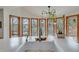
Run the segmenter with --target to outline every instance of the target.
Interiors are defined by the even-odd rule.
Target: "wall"
[[[0,20],[1,24],[0,25],[2,28],[0,28],[0,38],[3,38],[3,9],[0,9]]]
[[[13,15],[20,16],[21,15],[22,17],[21,12],[21,11],[19,7],[7,7],[3,8],[4,10],[4,38],[5,40],[9,38],[9,15]]]

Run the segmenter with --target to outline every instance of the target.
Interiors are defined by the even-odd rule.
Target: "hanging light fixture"
[[[42,13],[42,18],[48,18],[52,20],[54,20],[54,18],[56,15],[56,10],[55,9],[51,9],[51,6],[48,6],[48,10],[47,11],[43,10]]]
[[[56,10],[54,9],[51,10],[50,6],[48,6],[48,10],[46,11],[43,10],[42,13],[42,19],[47,18],[52,19],[50,20],[54,20],[54,18],[56,14]],[[42,28],[43,27],[39,26],[39,40],[41,40],[41,38],[43,31],[42,33]],[[40,24],[43,23],[45,22],[42,20],[41,20]]]

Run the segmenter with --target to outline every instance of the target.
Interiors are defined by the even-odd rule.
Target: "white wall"
[[[3,37],[3,13],[3,9],[0,9],[0,21],[2,22],[2,26],[0,23],[0,25],[2,28],[0,28],[0,37]]]
[[[4,39],[8,39],[9,37],[9,15],[13,15],[20,16],[21,15],[21,11],[19,7],[18,8],[16,7],[7,7],[3,8],[4,10]]]

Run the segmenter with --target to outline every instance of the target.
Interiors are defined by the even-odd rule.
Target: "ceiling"
[[[0,6],[0,8],[20,8],[22,10],[22,14],[24,14],[26,16],[36,17],[37,16],[41,16],[41,14],[43,10],[47,10],[49,8],[46,6]],[[78,13],[79,11],[79,6],[51,6],[51,9],[54,9],[52,8],[56,9],[56,15],[59,16],[60,16],[72,13]]]
[[[54,9],[52,8],[56,9],[56,15],[58,16],[62,15],[61,16],[65,14],[76,13],[74,12],[79,12],[79,7],[77,6],[52,6],[51,9]],[[28,11],[28,13],[32,15],[33,16],[40,16],[43,10],[47,10],[49,8],[46,6],[26,6],[22,7],[23,10],[24,8],[27,12],[24,13],[27,13]]]

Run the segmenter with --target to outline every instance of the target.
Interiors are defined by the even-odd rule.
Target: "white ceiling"
[[[49,8],[46,6],[15,6],[17,7],[13,6],[15,7],[11,6],[6,6],[8,7],[4,6],[6,7],[2,6],[2,7],[0,5],[0,8],[20,8],[22,11],[21,13],[25,15],[26,16],[32,16],[30,17],[40,16],[43,10],[47,10]],[[51,9],[54,9],[52,8],[56,9],[56,14],[57,16],[61,16],[65,14],[66,16],[66,14],[75,13],[79,12],[79,6],[52,6]]]
[[[75,12],[79,12],[79,6],[53,6],[51,7],[52,10],[53,8],[56,9],[56,14],[59,16],[61,15],[61,16],[65,14],[75,13]],[[26,13],[28,12],[29,14],[31,14],[32,16],[40,16],[43,10],[47,10],[48,8],[47,6],[25,6],[21,8],[26,10],[26,11],[24,11]],[[28,11],[26,12],[26,11]]]

